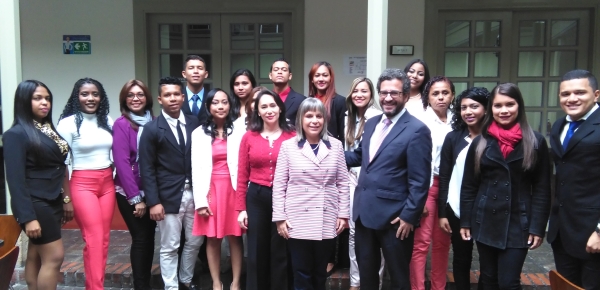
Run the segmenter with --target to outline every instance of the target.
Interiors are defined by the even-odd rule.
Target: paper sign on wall
[[[63,54],[91,54],[91,39],[90,35],[63,35]]]
[[[348,75],[365,76],[366,74],[367,63],[367,59],[366,55],[345,55],[344,58],[344,72]]]

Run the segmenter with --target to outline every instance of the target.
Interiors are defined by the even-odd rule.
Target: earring
[[[259,117],[262,115],[258,114]]]

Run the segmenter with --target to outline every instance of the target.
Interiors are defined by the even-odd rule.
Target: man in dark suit
[[[292,78],[291,67],[287,61],[283,58],[279,58],[273,63],[270,70],[269,77],[274,84],[273,91],[277,93],[285,104],[286,110],[286,118],[290,124],[295,125],[297,112],[300,104],[306,97],[301,94],[296,92],[289,86],[289,82]]]
[[[407,111],[404,106],[409,97],[410,83],[405,73],[399,69],[386,69],[378,79],[377,89],[384,114],[379,117],[374,117],[367,121],[361,143],[356,150],[346,152],[346,160],[349,167],[362,166],[354,197],[352,218],[356,226],[356,252],[358,265],[360,272],[361,289],[379,289],[380,248],[382,250],[391,277],[392,289],[411,289],[410,280],[409,265],[412,255],[414,239],[413,227],[418,226],[425,204],[431,176],[432,144],[430,129]]]
[[[202,107],[202,102],[207,93],[207,92],[204,88],[204,80],[208,77],[208,73],[205,60],[201,57],[197,55],[189,55],[184,62],[184,70],[182,71],[182,75],[186,80],[185,100],[182,107],[183,114],[192,115],[197,117],[201,124],[205,123],[207,116],[207,112]]]
[[[552,245],[557,271],[570,281],[586,289],[600,289],[600,195],[597,190],[600,186],[600,112],[596,103],[600,95],[597,79],[589,72],[584,70],[574,70],[565,74],[561,80],[559,92],[559,102],[567,116],[556,121],[552,127],[551,146],[556,169],[555,198],[551,211],[548,235],[548,240]]]
[[[160,80],[158,101],[162,107],[162,112],[156,119],[145,125],[139,144],[139,157],[140,171],[147,205],[150,209],[150,218],[156,221],[160,231],[161,239],[160,259],[161,273],[166,289],[178,289],[180,283],[188,289],[197,289],[197,285],[191,284],[197,254],[204,238],[191,235],[195,211],[191,180],[191,132],[199,126],[199,121],[195,117],[183,114],[181,110],[184,100],[181,83],[178,78],[168,77]],[[182,228],[185,232],[185,243],[181,257],[181,266],[179,270],[179,282],[177,278],[177,270],[179,259],[177,253],[180,243]]]

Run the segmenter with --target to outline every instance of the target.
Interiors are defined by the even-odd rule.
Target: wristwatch
[[[64,204],[67,204],[71,202],[71,200],[69,196],[65,196],[63,199]]]

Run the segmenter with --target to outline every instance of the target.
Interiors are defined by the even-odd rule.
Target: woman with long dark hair
[[[362,139],[362,135],[364,132],[364,126],[367,120],[383,113],[380,110],[374,107],[375,99],[375,90],[372,82],[369,78],[361,77],[354,80],[351,86],[349,94],[346,99],[346,105],[347,109],[345,123],[345,151],[352,151],[357,148]],[[353,167],[349,169],[350,193],[350,200],[349,239],[350,277],[350,290],[358,290],[360,287],[360,281],[359,270],[356,258],[355,247],[355,224],[352,220],[352,206],[354,198],[354,193],[358,180],[361,167]],[[382,256],[382,264],[379,273],[382,280],[385,262]]]
[[[242,229],[247,229],[248,243],[247,278],[246,289],[265,289],[278,290],[287,288],[288,282],[293,277],[288,277],[287,245],[284,239],[278,235],[275,223],[272,222],[272,188],[277,159],[282,142],[295,136],[295,133],[286,120],[285,105],[277,94],[267,89],[258,91],[254,109],[251,114],[250,130],[243,137],[240,145],[237,187],[237,197],[236,208],[239,212],[238,223]]]
[[[344,122],[346,109],[345,98],[336,92],[335,83],[335,74],[332,65],[325,61],[321,61],[314,64],[311,68],[308,75],[309,83],[309,97],[314,97],[321,101],[325,106],[327,115],[326,119],[328,131],[326,133],[342,142],[342,144],[345,144],[344,137]]]
[[[460,193],[466,155],[469,147],[475,137],[480,135],[490,94],[486,88],[475,87],[466,90],[456,97],[452,109],[452,131],[446,135],[441,151],[439,170],[439,182],[438,209],[439,227],[450,236],[453,249],[453,272],[456,290],[465,290],[470,289],[470,273],[472,258],[473,240],[463,241],[460,234]]]
[[[11,208],[16,219],[29,239],[25,268],[25,279],[30,289],[56,289],[61,265],[64,257],[64,251],[61,235],[61,225],[73,219],[73,207],[69,200],[70,190],[65,162],[69,149],[67,142],[57,133],[52,121],[52,94],[46,85],[36,80],[27,80],[20,83],[16,89],[14,101],[14,117],[13,126],[2,135],[5,162],[7,170],[6,177],[11,197]]]
[[[130,258],[133,276],[134,289],[151,289],[150,284],[152,262],[154,251],[154,239],[156,222],[150,219],[145,202],[138,161],[138,155],[139,141],[145,124],[153,120],[152,110],[153,98],[145,84],[139,80],[130,80],[122,88],[119,95],[120,110],[122,114],[115,122],[113,126],[113,142],[112,149],[116,171],[115,182],[117,205],[132,237],[132,244],[130,250]]]
[[[410,93],[409,98],[405,105],[405,107],[411,114],[420,118],[420,116],[423,112],[422,97],[425,86],[430,80],[430,73],[427,65],[425,61],[421,59],[414,59],[408,63],[404,69],[404,71],[407,75],[410,81]]]
[[[220,265],[221,243],[223,238],[227,237],[230,248],[233,279],[230,289],[241,289],[240,280],[242,264],[242,230],[237,223],[238,213],[235,209],[239,146],[245,130],[243,123],[235,122],[238,116],[232,111],[233,98],[221,89],[213,89],[206,96],[203,106],[208,112],[207,122],[193,131],[192,136],[192,177],[196,212],[192,235],[207,237],[207,258],[214,289],[222,289],[223,285],[220,279]]]
[[[59,119],[57,130],[63,138],[67,141],[71,148],[70,166],[72,170],[70,182],[75,219],[80,227],[83,239],[86,244],[83,250],[86,289],[104,289],[105,268],[110,238],[110,227],[115,206],[115,189],[112,172],[112,162],[110,156],[113,141],[112,132],[112,119],[108,116],[109,110],[109,103],[107,95],[101,83],[91,78],[84,78],[77,81]]]
[[[510,83],[503,83],[493,89],[484,120],[482,134],[474,139],[467,153],[460,197],[460,230],[463,240],[475,239],[480,259],[480,279],[484,289],[521,289],[520,275],[528,250],[538,248],[543,241],[550,209],[550,176],[552,169],[549,162],[547,142],[542,135],[532,130],[527,121],[523,98],[518,87]]]
[[[423,112],[420,116],[420,120],[427,125],[431,132],[432,146],[432,176],[423,215],[420,221],[420,226],[414,230],[414,242],[413,253],[410,265],[411,286],[413,290],[425,290],[425,272],[427,256],[431,245],[431,289],[436,290],[445,289],[446,283],[447,263],[449,254],[450,240],[449,236],[438,227],[437,208],[437,202],[439,190],[439,171],[441,150],[445,136],[452,130],[451,123],[453,116],[451,105],[455,94],[455,89],[452,81],[443,76],[437,76],[430,79],[426,84],[423,92],[422,101]]]
[[[251,71],[247,69],[239,69],[234,72],[230,80],[230,85],[231,95],[235,102],[233,103],[232,112],[235,114],[236,118],[239,117],[246,118],[247,114],[247,108],[252,100],[252,89],[257,86],[256,81]]]

